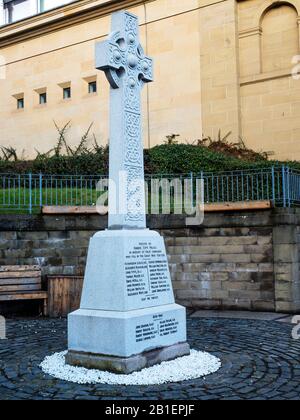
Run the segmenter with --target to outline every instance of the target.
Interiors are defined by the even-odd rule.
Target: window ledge
[[[288,77],[292,77],[292,68],[287,68],[289,69],[282,70],[278,70],[270,72],[267,72],[255,75],[242,77],[240,79],[240,85],[242,86],[257,83],[266,81],[271,80]]]
[[[143,0],[122,0],[122,3],[118,0],[78,0],[69,4],[63,5],[59,7],[24,19],[4,26],[0,26],[0,48],[17,42],[21,42],[57,30],[88,21],[92,18],[98,17],[112,13],[114,11],[135,6],[143,3]]]
[[[98,95],[98,93],[96,92],[94,93],[89,93],[84,95],[83,98],[87,99],[93,97],[97,97]]]

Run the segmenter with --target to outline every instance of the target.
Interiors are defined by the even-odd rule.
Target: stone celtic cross
[[[113,14],[112,23],[112,32],[107,41],[96,44],[96,68],[105,72],[111,88],[110,93],[110,171],[109,200],[110,210],[112,201],[117,197],[116,210],[109,213],[109,227],[115,229],[146,228],[144,181],[144,169],[141,118],[141,90],[144,84],[153,81],[153,60],[145,55],[139,40],[139,25],[137,16],[124,11]]]

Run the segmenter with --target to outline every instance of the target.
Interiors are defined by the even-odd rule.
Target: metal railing
[[[268,200],[272,201],[273,205],[279,207],[287,207],[300,206],[300,172],[285,166],[262,169],[245,170],[217,173],[203,172],[178,175],[174,174],[164,175],[146,175],[145,179],[148,185],[148,193],[151,194],[151,183],[153,179],[174,181],[179,179],[182,184],[188,180],[194,189],[193,200],[195,206],[197,201],[196,190],[197,180],[202,179],[204,184],[204,203],[240,202]],[[100,180],[108,177],[98,175],[94,176],[64,175],[24,174],[20,175],[12,174],[0,174],[0,212],[39,212],[43,206],[90,206],[95,205],[100,194],[97,190],[97,185]]]
[[[263,201],[265,200],[272,201],[273,205],[279,207],[288,207],[300,205],[300,171],[293,170],[286,166],[280,167],[273,167],[265,169],[257,169],[242,171],[225,172],[220,174],[210,174],[204,173],[203,176],[205,189],[204,194],[206,203],[238,202],[257,201]]]
[[[97,191],[97,184],[104,177],[98,176],[62,175],[26,174],[19,175],[7,174],[0,174],[0,210],[10,212],[28,211],[30,213],[35,212],[39,212],[43,206],[90,206],[95,205],[99,194]]]

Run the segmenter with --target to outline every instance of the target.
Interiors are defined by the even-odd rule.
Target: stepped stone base
[[[125,358],[102,355],[90,354],[81,352],[69,351],[66,357],[66,363],[73,366],[77,366],[111,372],[119,374],[129,374],[161,363],[165,361],[173,360],[190,354],[190,347],[188,343],[180,343],[174,345],[141,353],[141,354]]]

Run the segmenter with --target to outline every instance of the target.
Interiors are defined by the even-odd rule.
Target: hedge
[[[266,168],[275,165],[282,165],[284,162],[266,160],[261,158],[256,161],[251,161],[234,157],[227,154],[211,150],[207,147],[203,146],[183,144],[164,144],[145,151],[145,172],[148,174],[183,174],[191,172],[212,171],[216,172],[255,168]],[[87,152],[74,156],[40,156],[31,161],[10,161],[0,160],[0,173],[15,173],[19,174],[26,173],[36,173],[55,174],[59,175],[66,174],[74,175],[76,174],[87,175],[108,174],[108,148],[100,148],[95,152]],[[300,170],[300,162],[285,162],[287,165]]]

